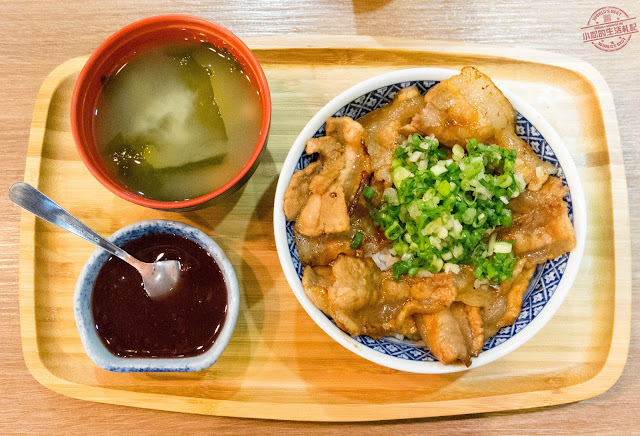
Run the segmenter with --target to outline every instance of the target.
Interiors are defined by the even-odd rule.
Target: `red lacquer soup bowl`
[[[127,26],[116,32],[100,45],[90,57],[80,73],[73,92],[71,108],[71,127],[78,151],[84,163],[96,179],[116,195],[136,204],[156,209],[169,210],[182,210],[200,207],[217,197],[234,192],[246,182],[257,167],[260,155],[266,144],[271,120],[271,102],[268,84],[261,66],[251,51],[240,39],[227,29],[200,18],[182,15],[165,15],[147,18]],[[128,188],[107,167],[101,154],[96,136],[96,114],[104,80],[114,74],[140,53],[158,46],[191,42],[195,44],[207,42],[217,47],[227,49],[240,64],[259,95],[261,118],[259,137],[249,158],[238,173],[221,186],[199,197],[175,201],[164,201],[147,198]]]

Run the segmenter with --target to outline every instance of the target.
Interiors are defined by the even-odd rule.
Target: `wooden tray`
[[[203,229],[222,246],[236,269],[242,293],[239,319],[232,340],[220,360],[207,371],[183,374],[115,374],[98,369],[85,354],[74,322],[72,306],[75,281],[93,246],[26,213],[22,215],[20,247],[20,309],[23,350],[27,367],[40,383],[59,393],[86,400],[157,409],[215,415],[293,420],[362,421],[450,415],[536,407],[576,401],[600,394],[613,385],[623,370],[628,351],[631,307],[630,238],[626,182],[618,129],[611,93],[599,73],[582,61],[551,53],[457,43],[359,37],[294,36],[248,40],[268,76],[273,100],[273,117],[269,145],[259,169],[240,193],[205,210],[185,213],[164,213],[139,207],[119,199],[94,180],[77,155],[69,125],[69,102],[74,81],[87,57],[73,59],[56,68],[44,82],[37,98],[28,149],[25,181],[38,187],[104,236],[129,223],[150,218],[177,219]],[[373,364],[342,348],[317,327],[301,308],[286,282],[277,258],[272,228],[272,205],[278,174],[290,146],[309,118],[331,98],[359,81],[390,70],[424,66],[458,68],[472,64],[530,102],[557,129],[576,162],[586,193],[589,226],[585,254],[578,277],[560,311],[531,341],[503,359],[471,371],[446,375],[423,375],[403,373]]]

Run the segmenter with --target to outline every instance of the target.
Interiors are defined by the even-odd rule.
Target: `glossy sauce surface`
[[[225,323],[228,305],[226,285],[220,268],[208,252],[194,242],[181,236],[169,234],[148,234],[123,244],[124,249],[142,261],[151,262],[158,260],[179,260],[181,264],[180,280],[170,294],[161,299],[151,299],[144,290],[141,277],[134,268],[112,255],[99,272],[95,282],[92,297],[92,311],[96,330],[104,345],[112,354],[122,357],[187,357],[199,355],[210,349]]]

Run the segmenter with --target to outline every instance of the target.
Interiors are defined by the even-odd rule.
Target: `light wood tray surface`
[[[550,53],[457,43],[393,39],[318,36],[262,38],[248,41],[265,70],[272,92],[273,114],[269,144],[257,171],[241,192],[206,209],[184,213],[160,212],[136,206],[114,196],[93,178],[78,157],[70,130],[69,113],[72,86],[87,57],[73,59],[56,68],[44,81],[36,101],[27,156],[25,178],[104,236],[135,221],[153,218],[176,219],[200,228],[216,240],[234,264],[241,288],[241,307],[236,329],[224,354],[212,368],[198,373],[172,374],[115,374],[97,368],[85,354],[74,321],[72,304],[76,277],[93,250],[93,246],[28,214],[22,214],[20,249],[20,315],[24,359],[37,381],[59,393],[87,400],[165,410],[228,416],[297,420],[360,421],[451,415],[535,407],[581,400],[602,393],[616,382],[624,366],[628,352],[631,305],[630,240],[627,194],[618,128],[610,92],[598,72],[582,61]],[[547,119],[563,139],[577,165],[587,200],[588,227],[585,254],[577,279],[559,312],[533,339],[507,357],[471,371],[445,375],[423,375],[403,373],[370,363],[341,347],[315,325],[296,300],[278,263],[272,227],[273,199],[279,171],[293,141],[311,116],[335,95],[361,80],[392,70],[426,66],[458,69],[472,64],[525,99]]]

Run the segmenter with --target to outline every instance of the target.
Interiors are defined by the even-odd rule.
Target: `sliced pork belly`
[[[509,207],[513,213],[513,221],[511,227],[501,228],[497,234],[499,239],[516,241],[513,249],[516,256],[526,258],[530,264],[534,265],[543,263],[572,250],[576,244],[575,232],[568,216],[567,204],[563,199],[567,192],[568,188],[562,185],[561,180],[555,177],[550,177],[538,192],[525,192],[510,202]]]
[[[401,130],[424,105],[423,98],[415,85],[398,91],[391,103],[381,108],[377,109],[362,117],[359,121],[364,127],[367,147],[371,160],[373,175],[373,186],[381,190],[391,185],[390,173],[392,157],[396,147],[406,139],[406,135],[402,134]]]
[[[285,191],[283,209],[288,220],[297,220],[297,228],[301,235],[318,236],[323,234],[345,232],[349,227],[349,214],[357,200],[364,181],[370,176],[370,163],[365,146],[362,126],[350,117],[329,118],[326,123],[326,136],[308,140],[306,147],[307,154],[319,153],[318,161],[292,177],[292,181]]]
[[[469,306],[459,302],[455,302],[448,308],[432,314],[418,315],[414,317],[420,334],[438,360],[446,364],[450,364],[458,361],[463,363],[468,367],[471,363],[471,357],[476,357],[483,347],[484,340],[483,325],[480,311],[477,307]]]
[[[454,302],[450,308],[453,316],[457,322],[464,340],[467,350],[467,354],[471,357],[476,357],[482,349],[484,344],[484,336],[483,321],[478,307],[470,306],[460,302]]]
[[[450,364],[457,361],[470,362],[470,357],[468,353],[466,344],[458,323],[449,309],[445,309],[433,314],[419,315],[414,316],[419,332],[437,359],[446,364]]]
[[[284,194],[283,210],[288,221],[295,221],[298,217],[309,197],[310,193],[309,187],[314,177],[319,171],[321,167],[319,162],[313,162],[303,169],[294,173]]]
[[[540,188],[549,175],[555,172],[553,165],[541,161],[529,145],[515,134],[515,112],[510,102],[487,76],[472,67],[464,67],[460,74],[441,82],[429,90],[425,95],[425,107],[412,119],[409,128],[424,135],[434,135],[443,144],[451,147],[456,144],[464,146],[469,139],[474,138],[479,142],[487,144],[495,143],[499,146],[517,151],[516,170],[521,173],[530,190],[536,191]]]
[[[307,236],[300,233],[297,229],[297,225],[293,224],[293,231],[297,249],[302,264],[312,266],[327,265],[337,259],[338,255],[344,254],[356,257],[363,257],[372,255],[391,243],[384,235],[383,231],[375,225],[366,206],[360,200],[350,217],[350,226],[346,232],[324,234],[317,236]],[[355,250],[351,245],[359,232],[363,235],[360,245]]]
[[[375,338],[396,334],[407,336],[416,335],[417,331],[413,317],[416,314],[433,313],[448,307],[456,297],[451,274],[437,274],[432,277],[403,279],[395,282],[388,273],[382,273],[370,258],[362,259],[344,255],[340,255],[329,267],[307,267],[304,272],[303,285],[305,292],[318,308],[334,319],[340,328],[352,335],[364,334]]]

